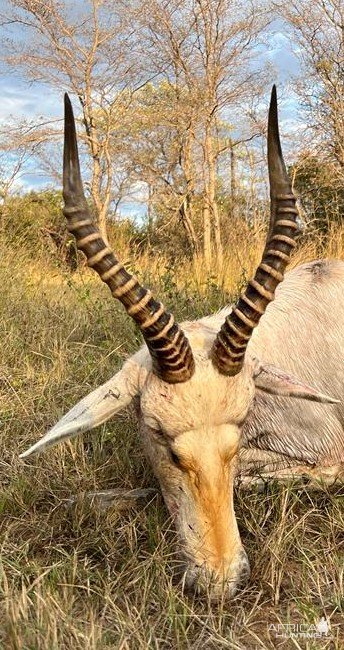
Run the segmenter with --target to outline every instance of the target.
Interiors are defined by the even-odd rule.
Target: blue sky
[[[47,91],[47,87],[39,84],[32,84],[18,77],[14,74],[4,74],[0,76],[0,91],[1,95],[0,110],[0,124],[3,125],[14,119],[19,119],[24,118],[29,119],[38,115],[58,116],[60,112],[59,102],[59,98],[56,92],[52,91]]]

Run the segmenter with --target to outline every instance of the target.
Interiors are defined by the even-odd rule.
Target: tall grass
[[[344,519],[340,488],[334,487],[312,492],[305,488],[272,484],[262,493],[253,488],[248,492],[237,491],[235,502],[242,537],[253,567],[250,584],[234,601],[213,606],[206,600],[194,601],[183,594],[174,576],[177,541],[152,473],[143,456],[132,411],[128,409],[105,426],[74,441],[66,443],[24,463],[17,455],[46,431],[78,399],[114,374],[126,356],[138,348],[141,336],[118,304],[109,299],[106,288],[86,270],[70,275],[43,258],[35,261],[2,241],[0,245],[0,329],[2,348],[0,367],[1,412],[0,455],[1,488],[0,503],[1,562],[0,567],[0,648],[17,650],[185,649],[343,648],[343,541]],[[163,257],[134,256],[130,263],[179,317],[196,317],[223,306],[225,299],[236,293],[256,264],[264,240],[256,233],[253,238],[243,237],[228,251],[221,276],[206,274],[202,260],[182,261],[173,269]],[[119,502],[104,512],[82,497],[85,492],[93,490],[156,486],[156,496],[125,511]],[[330,620],[331,635],[320,640],[276,637],[273,624],[315,624],[323,616]],[[305,241],[292,263],[323,255],[343,257],[343,230],[336,230],[325,245],[320,238]],[[68,497],[79,495],[73,504]]]
[[[178,259],[172,266],[167,255],[146,250],[136,255],[129,241],[122,238],[114,241],[115,249],[121,251],[121,257],[127,264],[131,270],[136,272],[147,281],[160,284],[159,289],[170,285],[174,289],[192,292],[208,296],[210,288],[220,289],[230,297],[234,296],[253,274],[261,258],[266,239],[266,228],[260,223],[250,227],[241,220],[239,227],[233,229],[229,245],[225,247],[223,263],[219,270],[215,257],[211,270],[207,271],[202,254],[191,259],[185,258]],[[299,264],[319,258],[327,258],[344,259],[344,225],[334,224],[329,224],[327,231],[323,232],[315,229],[310,225],[307,230],[301,237],[292,257],[289,268],[293,268]]]

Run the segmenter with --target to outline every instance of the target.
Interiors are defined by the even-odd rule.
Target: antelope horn
[[[257,326],[268,305],[274,298],[276,287],[283,280],[285,269],[290,259],[291,252],[296,245],[295,238],[298,230],[296,201],[283,159],[279,136],[276,86],[273,86],[270,103],[268,123],[268,158],[271,210],[269,231],[261,262],[258,267],[254,277],[248,284],[244,292],[226,319],[215,339],[211,352],[213,363],[222,374],[233,376],[239,373],[243,366],[246,349],[254,328]]]
[[[65,130],[63,176],[63,195],[65,206],[63,210],[68,222],[68,230],[75,236],[78,248],[84,252],[90,267],[94,268],[104,282],[108,285],[113,296],[123,304],[127,312],[139,326],[151,355],[154,373],[168,383],[183,383],[191,377],[194,371],[194,360],[188,340],[174,319],[173,315],[167,312],[162,304],[154,299],[150,291],[140,285],[136,277],[128,273],[101,236],[99,229],[93,222],[84,194],[80,171],[75,124],[71,102],[66,93],[65,98]]]

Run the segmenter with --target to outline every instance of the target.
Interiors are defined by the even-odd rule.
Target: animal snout
[[[219,571],[205,564],[200,566],[195,564],[187,567],[184,577],[184,586],[185,590],[200,596],[207,596],[213,601],[233,598],[244,584],[247,582],[250,575],[250,567],[247,555],[244,549],[241,549],[235,559],[228,565]]]

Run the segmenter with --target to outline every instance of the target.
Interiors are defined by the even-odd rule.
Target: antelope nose
[[[225,568],[221,572],[217,571],[205,564],[201,566],[195,565],[188,566],[184,576],[184,586],[185,590],[200,596],[204,595],[208,597],[213,601],[233,598],[249,579],[250,573],[250,567],[247,555],[244,549],[241,549],[235,559]]]

